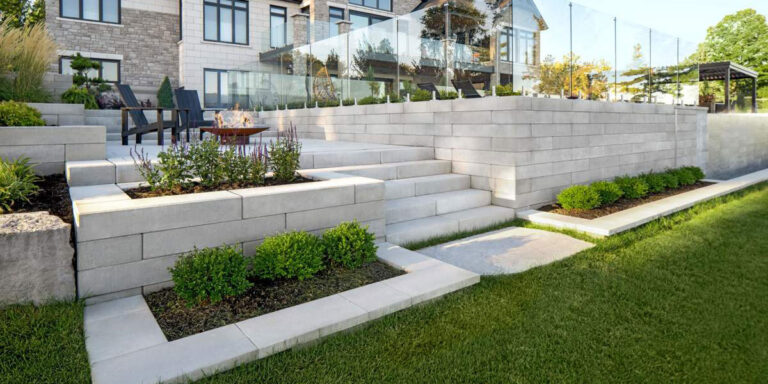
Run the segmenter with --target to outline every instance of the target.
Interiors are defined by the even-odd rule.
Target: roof
[[[754,79],[758,78],[758,72],[751,69],[732,62],[716,62],[714,63],[705,63],[699,65],[700,81],[725,80],[727,72],[730,68],[730,79],[745,79],[750,78]]]

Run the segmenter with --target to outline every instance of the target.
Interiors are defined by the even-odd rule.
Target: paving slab
[[[556,233],[532,229],[515,227],[487,233],[420,250],[418,252],[469,271],[484,275],[510,274],[523,272],[529,269],[543,265],[566,258],[593,246],[593,244]]]

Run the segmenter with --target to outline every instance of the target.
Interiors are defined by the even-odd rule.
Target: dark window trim
[[[287,45],[287,37],[288,39],[287,32],[287,8],[273,5],[270,5],[269,22],[270,38],[269,36],[270,42],[270,48],[280,48],[273,45],[272,38],[272,33],[273,29],[272,24],[272,16],[283,17],[283,46]],[[274,12],[273,9],[278,9],[282,10],[282,13]]]
[[[212,108],[225,107],[221,102],[221,73],[225,73],[229,71],[225,70],[216,69],[208,68],[204,68],[203,85],[203,99],[204,107],[208,108]],[[206,72],[215,72],[217,75],[217,102],[213,105],[207,103],[206,97],[208,94],[207,89]]]
[[[521,45],[522,38],[521,34],[523,33],[527,34],[526,40],[531,41],[534,50],[536,47],[536,37],[535,32],[528,30],[510,27],[504,27],[500,33],[501,41],[507,41],[507,57],[505,57],[500,55],[500,61],[520,63],[528,65],[532,65],[536,58],[532,57],[528,59],[532,62],[527,64],[521,56],[521,52],[522,44]]]
[[[339,21],[344,21],[346,18],[346,14],[345,9],[331,6],[329,8],[329,21],[331,22],[330,29],[332,32],[329,34],[332,36],[338,36],[338,27],[335,23]],[[335,10],[337,13],[335,16],[333,13]],[[339,20],[338,13],[340,13],[340,18]]]
[[[88,58],[89,60],[101,63],[106,62],[117,63],[117,81],[104,81],[112,84],[117,84],[121,83],[121,60],[106,59],[92,58]],[[58,60],[59,70],[59,74],[63,74],[63,67],[62,65],[63,59],[72,59],[72,56],[60,56]],[[98,72],[99,78],[103,78],[103,65],[100,65]]]
[[[117,25],[121,24],[122,14],[122,5],[121,7],[122,0],[117,0],[117,4],[118,18],[117,22],[107,21],[104,20],[103,9],[103,0],[99,0],[99,20],[84,19],[83,14],[83,4],[84,0],[78,0],[79,4],[79,17],[64,16],[63,11],[63,1],[59,0],[59,17],[64,19],[79,20],[90,22],[104,23],[109,24],[113,24]]]
[[[390,6],[387,10],[387,8],[381,8],[379,4],[380,4],[380,0],[376,0],[376,7],[374,7],[368,6],[364,4],[366,2],[363,0],[359,0],[360,2],[361,3],[356,3],[352,1],[349,1],[349,5],[350,4],[357,6],[368,7],[366,8],[376,9],[384,11],[392,12],[393,2],[395,1],[390,0]]]
[[[204,41],[245,46],[248,46],[250,41],[250,19],[249,21],[250,13],[250,4],[248,0],[238,0],[246,3],[245,11],[246,13],[246,43],[240,43],[236,42],[236,35],[235,10],[244,10],[234,5],[236,0],[231,0],[233,5],[222,5],[219,0],[203,0],[203,37]],[[220,12],[221,8],[227,8],[232,10],[232,41],[222,41],[221,38]],[[205,37],[205,6],[208,5],[216,7],[216,39],[209,39]]]
[[[183,0],[179,0],[179,41],[183,41]]]
[[[351,22],[351,17],[352,15],[365,17],[368,18],[368,26],[369,26],[373,25],[372,20],[376,19],[379,23],[380,22],[386,21],[392,19],[389,17],[357,11],[351,10],[350,9],[349,14],[350,18],[349,19]]]

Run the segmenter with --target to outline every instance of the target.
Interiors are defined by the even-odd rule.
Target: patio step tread
[[[459,211],[491,205],[491,193],[487,191],[471,189],[465,189],[463,190],[453,191],[396,199],[387,201],[386,206],[386,213],[387,223],[390,224]]]
[[[451,234],[462,231],[469,231],[486,227],[503,222],[515,219],[515,210],[508,208],[488,205],[480,207],[462,210],[450,213],[410,220],[387,225],[386,236],[387,242],[400,245],[425,240],[432,238]]]
[[[389,200],[446,192],[468,189],[470,188],[470,176],[457,174],[442,174],[438,175],[434,175],[395,180],[389,180],[385,182],[385,198]]]
[[[410,161],[390,163],[363,165],[313,169],[316,171],[325,171],[342,173],[356,176],[373,178],[381,180],[393,180],[447,174],[451,172],[451,162],[446,160],[422,160],[418,161]]]

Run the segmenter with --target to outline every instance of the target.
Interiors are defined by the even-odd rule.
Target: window
[[[287,24],[287,12],[286,8],[275,6],[270,6],[270,47],[275,48],[286,46]]]
[[[382,16],[375,15],[359,12],[353,11],[349,11],[351,24],[352,22],[351,29],[353,30],[367,27],[374,24],[384,21],[388,20],[389,18]]]
[[[102,78],[104,81],[112,83],[120,83],[120,62],[116,60],[99,59],[95,58],[90,58],[91,61],[97,62],[101,65],[99,70],[93,69],[86,74],[90,78]],[[59,72],[62,74],[72,75],[76,73],[71,67],[71,63],[72,59],[69,57],[60,57]]]
[[[212,41],[239,44],[244,45],[248,45],[248,2],[239,0],[204,0],[204,39],[208,41]]]
[[[388,11],[392,11],[392,5],[391,0],[349,0],[349,3],[352,4]]]
[[[204,69],[204,103],[205,107],[232,107],[237,104],[244,108],[251,108],[250,102],[249,79],[253,74],[248,72],[223,70],[217,69]]]
[[[535,64],[534,55],[535,43],[534,32],[526,31],[505,27],[500,34],[500,50],[499,48],[500,59],[504,61],[511,61],[531,65]]]
[[[332,7],[329,8],[330,30],[330,37],[337,36],[339,31],[337,22],[344,20],[344,9]]]
[[[60,17],[118,24],[120,23],[120,11],[121,7],[120,0],[60,0]]]

